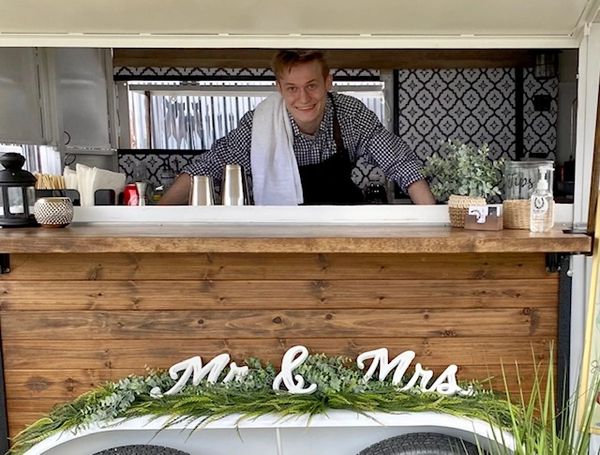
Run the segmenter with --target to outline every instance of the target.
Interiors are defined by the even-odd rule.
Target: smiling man
[[[371,163],[381,168],[388,178],[397,182],[415,204],[435,204],[434,199],[421,173],[421,164],[414,154],[399,137],[387,131],[373,112],[357,99],[332,92],[332,77],[322,51],[283,50],[273,57],[272,66],[277,81],[278,93],[269,97],[256,108],[243,116],[237,128],[216,142],[210,151],[202,155],[192,164],[185,168],[173,186],[162,198],[161,204],[175,204],[186,203],[190,185],[189,175],[211,175],[219,187],[225,164],[241,164],[251,177],[255,203],[261,205],[328,204],[357,204],[363,201],[362,191],[352,182],[351,173],[358,158],[363,156]]]

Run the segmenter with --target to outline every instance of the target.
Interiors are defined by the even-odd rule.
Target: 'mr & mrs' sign
[[[164,393],[157,387],[151,390],[151,395],[156,398],[166,395],[174,395],[180,392],[191,379],[193,385],[197,386],[204,379],[210,383],[216,383],[221,374],[228,365],[230,369],[221,382],[243,381],[248,372],[248,366],[237,366],[235,362],[230,362],[229,354],[224,353],[215,357],[204,365],[200,356],[193,357],[173,365],[169,370],[170,377],[177,381],[173,387]],[[365,361],[371,361],[363,379],[367,383],[377,374],[378,381],[383,381],[393,370],[392,384],[397,385],[401,384],[408,369],[415,357],[415,351],[406,351],[394,357],[390,362],[387,347],[361,353],[357,358],[356,365],[361,370],[365,369]],[[434,375],[433,371],[422,368],[421,363],[415,363],[414,372],[406,384],[398,390],[405,391],[415,388],[428,392],[436,392],[440,394],[449,396],[457,394],[464,396],[472,395],[474,391],[470,388],[465,390],[458,386],[456,378],[457,366],[452,364],[447,367],[430,386],[429,384]],[[302,375],[293,373],[307,360],[309,354],[307,348],[303,346],[294,346],[283,355],[281,370],[276,376],[272,385],[273,390],[282,390],[282,383],[288,393],[297,394],[312,394],[318,389],[316,384],[306,385]]]

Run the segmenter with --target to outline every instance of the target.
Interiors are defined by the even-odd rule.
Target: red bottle
[[[137,206],[139,202],[139,198],[137,190],[136,185],[132,183],[133,184],[127,184],[124,189],[123,198],[123,204],[131,206]]]

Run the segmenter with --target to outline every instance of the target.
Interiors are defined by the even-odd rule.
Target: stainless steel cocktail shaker
[[[212,180],[211,176],[200,175],[192,176],[192,182],[189,195],[189,205],[196,206],[207,206],[214,205],[214,196]]]
[[[245,205],[246,188],[245,187],[245,179],[242,167],[236,164],[230,164],[225,166],[223,179],[222,200],[223,205],[230,205],[234,206],[241,205]]]

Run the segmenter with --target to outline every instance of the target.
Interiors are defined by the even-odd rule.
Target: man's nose
[[[309,94],[306,88],[301,88],[300,91],[300,101],[302,101],[309,100],[310,98]]]

